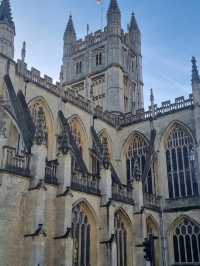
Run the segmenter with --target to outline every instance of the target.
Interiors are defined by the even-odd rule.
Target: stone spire
[[[66,29],[64,35],[64,39],[68,39],[68,40],[73,42],[74,41],[76,40],[76,34],[73,21],[72,16],[71,14],[69,17],[69,18]]]
[[[5,23],[9,25],[14,31],[15,29],[15,25],[13,21],[11,9],[10,5],[10,1],[8,0],[2,0],[0,7],[0,23]]]
[[[137,21],[135,17],[135,15],[133,12],[131,16],[130,29],[129,27],[130,32],[133,31],[135,31],[136,33],[136,31],[140,33],[140,31]]]
[[[193,56],[191,61],[192,63],[192,84],[196,83],[200,83],[200,78],[196,62],[196,58],[194,57]]]
[[[107,18],[108,28],[110,28],[114,26],[118,26],[119,30],[121,30],[121,13],[117,0],[110,0],[110,3],[109,8],[107,14]]]
[[[130,42],[131,46],[137,54],[140,54],[141,52],[141,34],[138,24],[136,20],[135,15],[136,14],[132,13],[131,18],[129,29]]]

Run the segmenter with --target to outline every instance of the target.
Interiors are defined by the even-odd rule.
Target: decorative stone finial
[[[195,57],[192,57],[191,63],[192,61],[192,84],[196,83],[200,83],[200,79],[197,66],[197,62]]]
[[[153,90],[151,87],[150,97],[151,109],[153,119],[155,116],[155,109],[154,96]]]
[[[21,59],[23,63],[25,62],[26,52],[26,43],[24,40],[21,52]]]

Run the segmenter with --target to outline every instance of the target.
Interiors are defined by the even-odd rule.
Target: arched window
[[[84,143],[82,129],[79,122],[76,118],[75,118],[70,121],[70,126],[71,132],[75,142],[76,142],[77,148],[79,149],[81,157],[82,155],[83,157],[83,149]],[[78,171],[79,169],[79,167],[73,158],[72,159],[72,172]]]
[[[102,52],[98,52],[96,55],[96,66],[98,66],[102,65]]]
[[[127,247],[128,249],[127,240],[127,233],[123,219],[123,216],[121,212],[119,210],[115,215],[114,221],[115,229],[116,242],[117,250],[117,266],[127,266]]]
[[[158,238],[154,240],[154,260],[155,260],[154,262],[155,266],[160,266],[160,260],[161,262],[160,255],[161,255],[160,252],[160,240],[159,231],[159,227],[155,220],[154,221],[153,217],[149,216],[147,219],[146,223],[147,225],[147,236],[152,235]]]
[[[138,134],[135,134],[131,139],[127,150],[125,154],[126,158],[127,179],[127,183],[132,182],[133,179],[137,178],[141,178],[145,168],[145,164],[147,155],[147,151],[148,145],[144,138]],[[153,167],[149,171],[147,179],[144,185],[144,191],[151,194],[153,193]]]
[[[48,143],[48,132],[46,118],[45,112],[43,107],[40,103],[36,102],[30,108],[31,113],[36,129],[35,136],[35,140],[39,146],[40,145],[42,144],[47,145]]]
[[[88,221],[88,217],[85,213],[84,208],[79,204],[73,209],[72,216],[72,228],[73,248],[73,261],[72,265],[75,266],[89,266],[90,264],[90,260],[91,240],[90,242],[91,236],[91,227]]]
[[[174,262],[178,265],[200,265],[200,226],[194,223],[185,217],[182,221],[177,224],[174,230],[173,235],[174,260]]]
[[[101,145],[102,143],[103,149],[108,151],[109,161],[111,158],[111,148],[108,141],[108,137],[106,133],[104,132],[102,132],[99,137],[100,141]],[[92,156],[92,173],[96,175],[100,175],[100,165],[98,159],[96,157]]]
[[[193,196],[198,194],[198,187],[195,181],[195,167],[194,163],[195,159],[195,150],[193,140],[187,129],[177,123],[172,127],[167,137],[165,145],[166,145],[166,158],[168,179],[169,197],[172,198],[186,197]]]

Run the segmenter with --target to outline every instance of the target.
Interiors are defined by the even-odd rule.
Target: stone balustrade
[[[54,161],[48,161],[46,162],[45,173],[45,183],[49,184],[56,185],[58,184],[57,175],[56,176],[57,172],[57,168],[58,164],[57,160],[52,160]]]
[[[82,173],[78,172],[74,172],[72,175],[71,185],[72,189],[82,192],[98,195],[100,195],[100,178],[97,176],[91,174],[87,174],[85,177]]]
[[[134,204],[133,195],[133,189],[131,187],[123,186],[125,185],[120,185],[116,183],[113,183],[112,186],[112,199],[116,201],[123,202],[128,204],[132,204],[132,205]]]
[[[183,96],[176,98],[174,104],[169,101],[162,102],[159,108],[156,104],[153,111],[150,106],[148,111],[143,110],[145,109],[137,110],[136,114],[128,113],[116,113],[104,112],[102,108],[98,106],[94,108],[95,115],[100,119],[104,121],[110,125],[118,129],[140,122],[145,121],[151,119],[154,114],[155,119],[163,115],[164,115],[180,111],[186,109],[193,108],[193,97],[191,93],[186,100]],[[19,74],[29,81],[37,84],[52,93],[53,93],[59,97],[60,95],[60,83],[53,84],[52,79],[46,75],[43,77],[40,76],[40,71],[34,68],[30,70],[27,69],[27,65],[18,60],[17,65],[17,70]],[[88,99],[77,93],[68,87],[64,92],[63,97],[63,102],[68,102],[91,114],[93,111],[92,102]]]
[[[2,168],[5,170],[17,175],[25,176],[29,177],[30,175],[30,155],[26,153],[22,152],[20,153],[22,154],[17,153],[16,149],[12,147],[6,146],[4,146],[3,149],[3,163]]]
[[[144,203],[144,207],[155,210],[159,210],[161,207],[161,197],[154,195],[155,194],[144,193],[144,198],[143,196]]]

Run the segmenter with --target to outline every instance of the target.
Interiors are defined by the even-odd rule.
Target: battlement
[[[106,40],[107,36],[107,30],[106,26],[102,32],[102,30],[98,30],[93,33],[91,33],[88,35],[83,39],[78,39],[74,45],[73,48],[73,54],[77,53],[86,49],[88,49],[87,48],[100,43]],[[128,45],[127,39],[128,33],[123,31],[123,28],[121,31],[121,35],[122,43]]]
[[[29,81],[35,83],[40,86],[44,88],[57,95],[59,95],[59,87],[60,83],[58,82],[55,83],[57,84],[53,84],[53,79],[47,75],[44,75],[42,78],[40,71],[35,68],[32,67],[31,70],[28,70],[27,68],[27,64],[18,59],[16,65],[17,73],[25,78],[25,79],[28,83]]]
[[[94,108],[94,112],[97,117],[98,118],[104,121],[110,125],[118,129],[140,122],[152,119],[154,113],[155,119],[161,117],[159,116],[165,115],[183,110],[189,108],[193,108],[193,97],[190,93],[189,96],[186,100],[184,96],[176,98],[173,104],[170,100],[162,102],[159,108],[156,104],[153,111],[150,106],[148,111],[143,110],[145,109],[137,110],[136,114],[128,113],[125,114],[121,113],[117,113],[103,112],[102,108],[98,106]],[[89,113],[92,113],[93,105],[91,101],[69,89],[65,91],[63,100],[66,102],[69,102],[77,106],[81,109]]]
[[[97,31],[88,35],[83,39],[78,39],[75,44],[73,48],[73,53],[76,53],[81,51],[89,47],[99,43],[105,40],[107,34],[106,29],[105,27],[104,30],[105,31],[99,30]]]
[[[103,109],[99,106],[94,108],[93,104],[90,99],[85,98],[81,95],[76,93],[76,92],[68,87],[63,96],[63,101],[73,104],[88,113],[92,114],[93,110],[98,119],[100,119],[104,121],[108,124],[118,129],[143,121],[150,120],[154,114],[155,119],[161,116],[176,112],[193,107],[193,97],[191,93],[186,100],[183,96],[176,98],[174,104],[169,100],[162,102],[160,107],[156,105],[154,107],[154,111],[150,108],[146,111],[143,109],[136,111],[136,114],[128,113],[119,113],[103,112]],[[22,76],[28,81],[35,83],[40,86],[59,97],[59,89],[60,83],[53,84],[53,79],[47,75],[44,75],[44,77],[41,77],[40,71],[34,68],[30,70],[27,69],[27,65],[20,60],[18,60],[16,66],[18,74]]]

